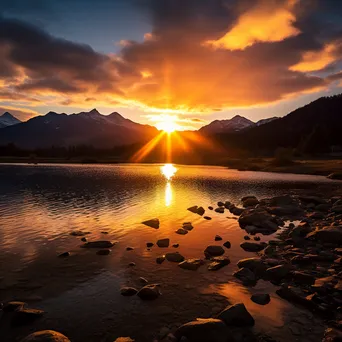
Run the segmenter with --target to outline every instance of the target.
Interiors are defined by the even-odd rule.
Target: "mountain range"
[[[271,154],[279,147],[291,148],[304,152],[313,153],[330,151],[332,146],[342,146],[342,94],[329,97],[323,97],[280,118],[274,117],[255,122],[238,115],[229,120],[216,120],[198,130],[195,134],[210,136],[211,141],[218,143],[227,153],[233,149],[254,154]],[[95,108],[89,112],[68,115],[51,112],[45,115],[35,117],[25,122],[21,122],[8,113],[6,113],[0,117],[0,122],[4,127],[0,129],[0,147],[12,143],[18,147],[25,149],[48,148],[52,146],[63,147],[85,145],[97,148],[108,148],[143,143],[158,135],[158,130],[152,126],[139,124],[123,117],[119,113],[115,112],[109,115],[102,115]],[[184,137],[191,133],[183,132]]]

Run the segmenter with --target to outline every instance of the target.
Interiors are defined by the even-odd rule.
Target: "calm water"
[[[289,318],[287,314],[292,307],[274,295],[271,304],[261,308],[249,300],[250,294],[259,291],[275,292],[271,285],[260,282],[256,288],[247,289],[236,283],[232,276],[238,260],[245,257],[252,257],[254,253],[246,253],[239,246],[245,235],[229,212],[220,214],[207,210],[206,214],[213,218],[210,222],[186,210],[191,205],[201,205],[206,208],[220,200],[229,200],[238,205],[241,197],[252,194],[260,198],[294,192],[309,191],[318,185],[334,187],[336,183],[323,177],[235,171],[220,167],[193,166],[133,165],[85,165],[0,165],[0,300],[22,299],[30,302],[31,307],[41,308],[47,311],[46,317],[31,326],[6,331],[8,341],[12,341],[32,330],[49,328],[63,331],[74,341],[113,341],[116,337],[130,335],[142,341],[152,341],[161,327],[172,327],[196,317],[209,317],[229,302],[244,301],[247,307],[258,317],[257,329],[272,331],[285,341],[294,331],[282,327]],[[232,248],[226,252],[232,261],[229,266],[217,272],[208,272],[205,266],[194,272],[179,269],[176,264],[165,262],[161,265],[155,264],[155,258],[174,248],[162,249],[157,247],[147,250],[146,242],[155,242],[160,238],[169,237],[172,243],[180,243],[178,251],[187,258],[204,258],[203,251],[208,244],[221,244],[213,241],[216,234],[232,242]],[[138,278],[142,276],[161,285],[163,295],[153,303],[141,302],[138,297],[127,298],[120,295],[119,290],[122,285],[141,287]],[[69,236],[72,230],[88,231],[88,240],[102,239],[119,241],[109,256],[97,256],[94,250],[80,249],[81,242],[79,237]],[[184,221],[191,221],[195,228],[185,236],[174,234]],[[156,230],[140,223],[154,217],[160,218],[160,229]],[[58,254],[69,250],[73,254],[67,259],[56,258]],[[130,261],[136,262],[136,267],[128,267]],[[133,251],[126,251],[127,246],[135,247]],[[310,315],[301,311],[300,315]]]

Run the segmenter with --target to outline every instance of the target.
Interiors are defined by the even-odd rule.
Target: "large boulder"
[[[272,267],[271,267],[266,270],[266,275],[269,279],[278,281],[288,276],[290,272],[290,267],[287,265],[280,265]]]
[[[157,246],[162,248],[166,248],[169,247],[170,241],[170,239],[169,238],[165,238],[163,239],[159,239],[157,242]]]
[[[225,252],[222,246],[214,245],[210,245],[208,246],[207,246],[204,252],[205,256],[211,258],[209,257],[219,256],[223,255]]]
[[[220,313],[219,312],[218,318],[222,320],[226,325],[231,326],[240,326],[238,327],[247,326],[253,326],[255,323],[254,319],[248,311],[243,303],[233,305],[229,306],[226,308]]]
[[[208,266],[208,270],[213,271],[218,270],[227,265],[230,263],[230,259],[227,257],[220,256],[218,257],[211,258],[211,262]]]
[[[342,226],[327,226],[322,229],[317,229],[307,235],[307,238],[316,240],[325,243],[342,244]]]
[[[65,336],[58,332],[51,330],[46,330],[42,331],[39,331],[31,334],[20,341],[22,342],[70,342],[70,340]]]
[[[247,208],[248,207],[253,207],[257,205],[258,203],[259,205],[259,200],[254,196],[246,196],[241,199],[241,200],[243,207]]]
[[[256,303],[260,305],[265,305],[269,303],[270,301],[270,295],[268,294],[255,294],[251,296],[251,300]]]
[[[257,281],[256,275],[249,269],[247,268],[242,268],[237,271],[233,273],[233,277],[234,276],[243,282],[243,284],[247,286],[250,285],[255,285]]]
[[[267,247],[267,244],[264,243],[252,242],[247,241],[240,244],[240,247],[246,251],[253,252],[257,252],[261,251]]]
[[[260,276],[266,271],[267,267],[267,265],[263,262],[264,261],[260,258],[254,257],[256,258],[249,258],[243,259],[238,261],[237,266],[240,268],[246,268],[250,270],[255,274]]]
[[[181,326],[176,330],[174,336],[180,341],[184,341],[184,337],[187,342],[231,342],[234,340],[230,336],[230,330],[222,320],[209,318],[210,319],[198,319],[194,321],[185,324]]]
[[[143,287],[139,292],[138,290],[137,296],[141,298],[143,300],[153,300],[157,299],[160,295],[159,285],[155,284],[150,284],[152,285],[147,285]]]
[[[159,220],[158,218],[154,218],[154,219],[147,220],[142,222],[142,224],[146,225],[155,229],[158,229],[160,224]]]
[[[253,226],[258,227],[260,232],[261,232],[265,231],[266,233],[271,232],[275,232],[278,228],[278,224],[277,219],[270,214],[265,210],[261,208],[259,209],[246,209],[240,216],[238,221],[241,227],[244,228],[247,226]]]
[[[168,252],[170,253],[166,253],[165,256],[166,260],[171,261],[169,262],[174,262],[179,263],[185,260],[184,256],[183,256],[178,252]]]
[[[204,262],[204,261],[200,259],[188,259],[183,261],[178,264],[179,267],[187,270],[191,270],[195,271],[196,270],[205,263]]]

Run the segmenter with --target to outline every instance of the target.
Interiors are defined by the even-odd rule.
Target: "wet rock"
[[[301,289],[291,286],[283,285],[283,286],[276,290],[276,292],[280,297],[289,301],[290,302],[299,304],[304,306],[308,308],[312,307],[311,301],[307,300],[306,295]]]
[[[176,243],[171,246],[174,248],[178,248],[180,246],[178,245],[180,244]]]
[[[165,248],[169,247],[170,241],[170,239],[168,238],[164,238],[166,239],[160,239],[157,241],[157,245],[158,247]]]
[[[129,337],[121,337],[117,338],[114,342],[135,342],[135,340],[134,340]]]
[[[71,256],[71,253],[69,252],[65,252],[60,254],[57,256],[60,258],[65,258]]]
[[[220,202],[217,202],[217,206],[220,207],[226,206],[225,205],[222,201],[218,201]]]
[[[85,248],[109,248],[113,247],[116,243],[117,242],[113,242],[105,240],[101,241],[95,241],[87,242],[80,247]]]
[[[156,258],[157,265],[158,264],[162,264],[165,260],[165,256],[163,255],[164,256],[160,256]]]
[[[247,235],[245,235],[244,238],[246,240],[250,240],[250,237]]]
[[[143,224],[155,229],[158,229],[160,225],[159,219],[158,218],[154,218],[154,219],[147,220],[142,222],[142,224]]]
[[[222,237],[218,235],[216,235],[214,240],[217,241],[221,241],[222,239]]]
[[[41,331],[35,332],[29,335],[20,341],[21,342],[70,342],[70,340],[65,336],[58,332],[50,330],[43,330],[45,331]]]
[[[255,275],[250,269],[246,268],[242,268],[237,271],[233,273],[233,277],[234,275],[237,279],[241,280],[244,285],[255,285],[257,280],[257,279]]]
[[[229,210],[233,215],[240,216],[245,210],[245,209],[237,207],[233,205],[233,206],[230,207]]]
[[[256,303],[260,305],[265,305],[269,303],[270,301],[270,295],[268,294],[255,294],[251,296],[251,300]]]
[[[137,296],[143,300],[153,300],[157,299],[160,295],[160,293],[159,286],[156,284],[150,284],[152,285],[147,285],[143,287],[139,292],[138,290]]]
[[[337,205],[339,206],[333,206],[331,210],[332,210],[332,212],[340,214],[341,212],[342,214],[342,205]]]
[[[111,252],[111,250],[109,249],[102,249],[98,251],[97,250],[96,254],[99,255],[105,256],[110,254]]]
[[[222,245],[228,249],[232,248],[231,247],[231,245],[230,241],[227,241]]]
[[[254,257],[256,258],[249,258],[240,260],[237,264],[238,267],[241,268],[246,268],[250,270],[255,274],[260,276],[263,275],[267,268],[267,265],[263,262],[264,261],[260,258]]]
[[[220,213],[224,213],[225,208],[223,207],[217,207],[215,210],[215,212]]]
[[[178,266],[183,269],[189,270],[193,270],[194,271],[198,269],[198,268],[204,264],[204,261],[200,259],[188,259],[179,263]]]
[[[3,307],[2,310],[7,313],[8,312],[14,312],[24,308],[25,305],[26,307],[26,303],[25,302],[17,301],[9,301],[11,302],[7,302]]]
[[[211,246],[207,246],[204,252],[204,253],[206,257],[219,256],[223,255],[225,253],[224,249],[220,246],[214,245],[209,245]]]
[[[154,243],[150,242],[147,242],[146,244],[147,248],[150,248],[154,246]]]
[[[129,246],[127,248],[126,246],[126,251],[130,251],[134,250],[134,248]]]
[[[255,236],[254,239],[255,241],[259,241],[262,239],[258,236]]]
[[[316,196],[298,196],[299,200],[304,203],[311,203],[316,205],[321,204],[325,204],[326,202],[325,200],[320,197]]]
[[[76,231],[73,231],[69,234],[72,236],[79,236],[77,237],[84,236],[90,234],[90,232],[85,232],[78,230],[74,230]]]
[[[195,227],[193,227],[191,222],[184,222],[182,226],[182,228],[188,231],[190,231]]]
[[[292,272],[292,277],[295,282],[300,284],[307,285],[313,285],[315,282],[315,277],[312,275],[308,273],[301,271],[296,271]]]
[[[230,263],[230,259],[228,257],[224,257],[220,256],[219,257],[215,257],[211,258],[211,262],[208,266],[208,270],[210,271],[214,271],[218,270],[227,265]]]
[[[175,232],[180,235],[184,235],[188,234],[188,230],[181,228],[180,228]]]
[[[231,326],[237,326],[241,327],[248,326],[253,326],[255,323],[254,319],[248,311],[243,303],[233,305],[229,306],[221,312],[218,316],[218,318],[222,320],[226,325]]]
[[[288,276],[290,272],[290,267],[287,265],[279,265],[277,266],[271,267],[266,270],[266,274],[267,278],[273,280],[278,281]]]
[[[137,294],[138,290],[132,287],[124,287],[120,289],[120,291],[121,295],[126,296],[132,296],[136,294]]]
[[[204,216],[203,218],[207,220],[211,220],[212,218],[208,216]]]
[[[258,252],[264,249],[268,245],[264,243],[250,242],[244,242],[240,244],[240,247],[246,251],[253,252]]]
[[[342,180],[342,172],[334,172],[336,173],[332,173],[327,176],[327,178],[335,180]]]
[[[318,230],[318,229],[307,235],[307,238],[316,240],[321,242],[328,243],[342,244],[342,226],[336,227],[327,226],[322,229]]]
[[[165,256],[166,260],[170,261],[171,262],[175,262],[179,263],[185,260],[185,258],[178,252],[169,252],[171,253],[166,253]]]
[[[205,209],[202,207],[198,207],[197,210],[197,214],[201,216],[205,213]]]
[[[87,238],[86,237],[82,237],[81,240],[83,242],[87,242]]]
[[[102,230],[101,234],[107,235],[108,233],[109,232],[103,231]]]
[[[210,210],[213,210],[213,207],[212,206],[208,206],[209,211]]]
[[[254,196],[245,196],[247,197],[243,197],[241,200],[243,207],[247,208],[248,207],[253,207],[257,205],[258,203],[259,205],[259,200]]]
[[[128,266],[133,267],[137,266],[136,265],[134,262],[130,262],[128,265]]]
[[[175,335],[178,341],[197,342],[227,342],[231,341],[228,338],[230,332],[226,324],[219,319],[207,318],[209,319],[198,319],[194,321],[185,324],[181,326],[175,331]]]
[[[43,316],[44,312],[45,311],[34,309],[28,309],[22,308],[18,310],[17,310],[14,315],[12,319],[12,324],[15,325],[22,325],[31,323]]]
[[[312,288],[316,291],[320,292],[324,292],[328,290],[332,290],[335,285],[337,282],[337,281],[334,276],[327,276],[329,277],[317,278],[312,286]]]
[[[312,232],[312,229],[309,223],[307,222],[301,222],[300,224],[293,228],[290,234],[288,235],[292,238],[304,237],[311,232]]]
[[[139,277],[140,282],[144,284],[147,284],[148,282],[148,280],[147,279],[143,277]]]
[[[341,342],[342,340],[342,332],[336,329],[332,328],[327,328],[325,331],[325,333],[322,342]]]

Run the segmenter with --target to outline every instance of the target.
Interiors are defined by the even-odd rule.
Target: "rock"
[[[313,232],[307,235],[307,238],[317,240],[321,242],[328,243],[342,244],[342,226],[335,227],[327,226],[322,229],[313,231]]]
[[[265,305],[269,303],[270,301],[270,295],[268,294],[255,294],[251,296],[251,300],[256,303],[260,305]]]
[[[29,335],[20,341],[21,342],[70,342],[70,340],[65,336],[58,332],[50,330],[43,330],[45,331],[41,331],[35,332]]]
[[[176,232],[177,234],[184,235],[188,234],[188,230],[181,228],[179,228]]]
[[[138,291],[138,290],[132,287],[124,287],[120,289],[120,291],[121,295],[126,296],[131,296],[135,295]]]
[[[272,267],[271,267],[266,270],[266,276],[270,279],[278,281],[288,276],[290,272],[290,267],[286,265],[280,265]]]
[[[255,236],[254,239],[255,241],[259,241],[262,239],[258,236]]]
[[[237,326],[242,327],[249,326],[253,326],[255,323],[254,319],[247,310],[244,304],[242,303],[241,303],[229,306],[221,312],[218,316],[218,318],[222,320],[226,325],[231,326]]]
[[[321,204],[325,204],[326,202],[325,200],[320,197],[316,196],[299,196],[298,198],[301,202],[306,203],[312,203],[316,205]]]
[[[204,261],[200,259],[188,259],[179,263],[178,266],[183,269],[191,270],[195,271],[196,270],[202,265],[204,264]]]
[[[250,237],[247,235],[245,235],[244,238],[246,240],[250,240]]]
[[[133,267],[137,266],[136,265],[134,262],[130,262],[128,265],[128,266]]]
[[[300,224],[293,228],[289,235],[292,238],[304,237],[311,232],[312,232],[312,229],[309,223],[305,222],[301,222]]]
[[[342,340],[342,332],[336,329],[332,328],[327,328],[325,331],[325,333],[322,342],[341,342]]]
[[[205,213],[205,209],[202,207],[198,207],[197,210],[197,214],[201,216]]]
[[[102,231],[101,234],[103,234],[107,235],[109,233],[105,231]]]
[[[158,218],[154,218],[154,219],[147,220],[142,222],[142,224],[146,225],[155,229],[158,229],[160,225],[159,219]]]
[[[224,257],[221,256],[217,257],[211,258],[211,262],[208,266],[208,270],[211,271],[213,271],[218,270],[227,265],[230,263],[230,259],[228,257]]]
[[[95,253],[98,255],[102,255],[103,256],[108,255],[112,252],[111,251],[110,249],[103,249],[99,250]]]
[[[214,240],[217,241],[221,241],[222,239],[222,237],[218,235],[216,235]]]
[[[178,248],[180,246],[178,245],[180,244],[176,243],[171,246],[174,248]]]
[[[244,242],[240,244],[240,247],[246,251],[253,252],[258,252],[264,249],[268,245],[264,243],[250,242]]]
[[[150,242],[147,242],[146,244],[147,248],[150,248],[154,246],[154,243]]]
[[[90,234],[90,232],[85,232],[78,230],[74,230],[76,231],[73,231],[69,234],[73,236],[79,236],[77,237],[84,236]]]
[[[218,201],[220,202],[217,202],[217,206],[220,207],[226,206],[225,205],[222,201]]]
[[[26,303],[25,302],[17,301],[11,301],[9,302],[8,302],[3,306],[2,311],[6,313],[10,312],[14,312],[24,308],[25,305],[26,307]]]
[[[210,210],[213,210],[213,207],[212,206],[208,206],[209,211]]]
[[[211,220],[212,218],[208,216],[204,216],[203,218],[207,220]]]
[[[250,207],[256,206],[258,203],[259,205],[259,203],[258,199],[254,196],[247,196],[241,199],[242,203],[245,208]]]
[[[147,279],[143,277],[139,277],[140,282],[144,284],[147,284],[148,282],[148,280]]]
[[[256,283],[257,279],[255,275],[250,269],[246,268],[242,268],[237,271],[233,273],[233,277],[234,276],[243,282],[244,285],[253,285]]]
[[[207,318],[209,319],[198,319],[194,321],[185,324],[181,326],[175,331],[175,335],[178,341],[197,342],[226,342],[233,341],[228,337],[230,332],[228,327],[219,319]]]
[[[231,245],[230,241],[227,241],[222,245],[228,249],[232,248],[231,247]]]
[[[157,265],[158,264],[162,264],[165,260],[165,256],[163,255],[164,256],[160,256],[156,258]]]
[[[320,204],[316,206],[315,209],[315,210],[323,212],[326,212],[330,210],[330,205],[328,204]]]
[[[98,241],[87,242],[80,247],[85,248],[109,248],[113,247],[116,243],[117,242],[113,242],[105,240],[101,241],[102,240]]]
[[[302,291],[301,289],[291,286],[283,285],[283,286],[279,288],[276,292],[280,297],[285,299],[293,303],[296,303],[304,306],[310,309],[312,305],[310,301],[307,300],[306,296]]]
[[[166,239],[160,239],[157,241],[157,245],[158,247],[165,248],[169,247],[170,241],[170,239],[168,238],[164,238]]]
[[[147,285],[143,287],[139,292],[138,290],[137,296],[143,300],[153,300],[157,299],[160,295],[159,286],[156,284],[150,284],[152,285]]]
[[[329,277],[317,278],[312,286],[312,288],[316,291],[320,292],[324,292],[328,290],[332,290],[332,289],[335,285],[337,282],[337,281],[334,276],[327,276]]]
[[[81,240],[83,242],[87,242],[87,238],[86,237],[82,237]]]
[[[233,206],[229,208],[229,210],[233,215],[240,216],[245,210],[246,209],[235,207],[237,206]]]
[[[72,254],[69,252],[65,252],[60,254],[57,256],[60,258],[65,258],[70,256]]]
[[[311,274],[300,271],[296,271],[292,272],[292,277],[295,282],[300,284],[307,285],[313,285],[315,282],[315,277],[312,275]]]
[[[334,172],[336,173],[332,173],[327,176],[327,178],[335,180],[342,180],[342,172]]]
[[[243,259],[239,261],[238,260],[237,266],[240,268],[246,268],[250,270],[255,274],[260,276],[263,275],[267,268],[267,266],[263,261],[261,258],[246,258],[248,259]]]
[[[193,229],[192,223],[190,222],[184,222],[182,226],[183,229],[190,231]]]
[[[126,246],[126,251],[130,251],[134,250],[134,248],[129,246],[127,248]]]
[[[219,207],[215,209],[215,212],[220,213],[224,213],[225,208],[223,207]]]
[[[28,324],[33,322],[37,319],[43,316],[44,312],[45,311],[34,309],[28,309],[22,308],[18,310],[16,310],[14,315],[12,319],[12,324],[17,325],[21,325]]]
[[[335,213],[339,213],[338,214],[342,213],[342,205],[336,205],[338,206],[333,206],[331,210]]]
[[[135,340],[134,340],[129,337],[121,337],[117,338],[114,342],[135,342]]]
[[[206,257],[219,256],[223,255],[225,253],[224,249],[220,246],[214,245],[209,245],[211,246],[207,246],[204,252],[204,253]]]
[[[169,252],[171,253],[166,253],[165,257],[166,259],[167,260],[171,262],[175,262],[179,263],[185,260],[185,258],[178,252]]]
[[[250,226],[258,227],[254,233],[260,232],[264,232],[269,233],[277,231],[278,225],[276,218],[274,217],[266,211],[260,208],[256,209],[246,209],[240,216],[238,221],[241,227],[244,228]]]

